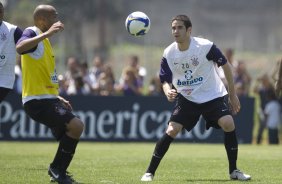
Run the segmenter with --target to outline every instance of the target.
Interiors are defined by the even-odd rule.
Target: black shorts
[[[70,122],[75,116],[70,109],[69,109],[58,99],[43,99],[39,100],[31,100],[25,103],[24,105],[24,109],[27,114],[34,120],[45,125],[51,129],[53,134],[56,138],[58,140],[65,134],[66,130],[66,124]]]
[[[1,87],[0,88],[0,104],[12,89]]]
[[[200,104],[195,103],[188,100],[184,97],[182,95],[178,95],[177,103],[176,104],[172,112],[172,114],[170,118],[170,121],[176,122],[182,124],[187,131],[190,131],[197,123],[201,115],[202,115],[206,122],[206,127],[207,129],[211,127],[217,128],[217,129],[221,128],[218,124],[218,120],[222,117],[226,115],[231,115],[228,106],[224,97],[217,98],[207,102]]]

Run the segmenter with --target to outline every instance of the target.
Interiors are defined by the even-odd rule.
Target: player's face
[[[47,31],[54,23],[58,21],[58,14],[56,10],[54,9],[52,9],[48,14],[45,19],[44,23],[44,27],[45,31],[44,29],[43,32]]]
[[[187,30],[186,28],[183,22],[183,21],[178,20],[174,20],[172,23],[172,34],[174,37],[176,42],[179,43],[183,43],[188,41],[186,40],[190,38],[191,31],[191,27],[190,26]]]

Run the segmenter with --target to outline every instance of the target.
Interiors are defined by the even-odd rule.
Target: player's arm
[[[233,76],[230,64],[228,61],[227,63],[222,66],[228,85],[229,100],[231,107],[232,112],[235,114],[236,114],[240,111],[241,105],[240,107],[240,102],[237,96],[234,85]]]
[[[278,78],[275,84],[275,92],[278,97],[282,91],[282,58],[279,63],[278,69],[279,67],[278,72]]]
[[[46,37],[47,39],[46,34],[43,33],[43,34],[38,35],[34,37],[25,39],[20,39],[18,43],[17,44],[16,49],[19,54],[22,54],[36,47],[37,47],[38,43],[45,39]]]
[[[53,34],[63,30],[64,29],[64,25],[59,21],[55,23],[47,30],[47,31],[43,33],[27,39],[21,40],[21,38],[17,44],[16,49],[19,54],[22,54],[36,47],[37,47],[38,43],[42,41],[46,38],[48,38],[52,36]]]
[[[159,74],[160,80],[161,81],[164,93],[166,96],[168,100],[168,101],[173,102],[176,98],[178,94],[176,90],[172,88],[172,72],[169,67],[167,61],[165,57],[163,57],[161,61],[161,65]]]
[[[240,110],[240,102],[236,94],[235,88],[234,86],[233,75],[230,63],[228,62],[220,50],[214,45],[213,45],[207,55],[207,59],[210,60],[211,60],[218,64],[217,65],[222,67],[224,72],[225,77],[227,81],[228,87],[229,100],[232,112],[235,114],[239,112]]]
[[[37,45],[33,47],[30,49],[23,48],[25,47],[25,44],[26,40],[30,40],[34,38],[35,36],[36,38],[36,33],[31,29],[28,28],[24,30],[21,36],[18,40],[16,44],[16,49],[18,53],[19,54],[23,54],[30,53],[36,50],[37,46]]]
[[[175,101],[176,98],[178,94],[175,88],[174,90],[172,87],[172,84],[170,83],[164,82],[162,85],[164,93],[166,96],[169,102],[171,102]]]

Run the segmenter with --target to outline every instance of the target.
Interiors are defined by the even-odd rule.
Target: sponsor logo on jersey
[[[50,76],[52,83],[56,83],[54,84],[58,83],[58,79],[56,71],[56,69],[53,74],[50,75]]]
[[[188,70],[184,72],[185,74],[185,78],[188,80],[192,79],[192,70]]]
[[[182,81],[178,79],[177,84],[179,86],[192,86],[201,84],[203,80],[203,77],[197,77],[199,78],[195,78],[191,80],[188,80]]]
[[[192,93],[193,89],[184,89],[180,92],[187,94],[185,95],[190,95]]]
[[[5,55],[0,55],[0,59],[2,60],[5,59]]]
[[[6,62],[5,57],[6,59],[5,55],[0,55],[0,66],[3,66]]]

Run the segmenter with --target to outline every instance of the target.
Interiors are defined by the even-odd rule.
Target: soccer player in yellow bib
[[[58,14],[55,8],[49,5],[40,5],[35,8],[33,16],[34,20],[34,26],[26,28],[17,44],[16,48],[18,53],[21,54],[22,67],[23,83],[22,100],[25,112],[34,120],[45,125],[51,129],[54,136],[59,142],[58,150],[53,161],[50,165],[48,171],[52,181],[65,184],[73,183],[74,179],[67,174],[67,169],[72,159],[80,137],[84,128],[84,123],[72,113],[72,108],[69,102],[58,95],[58,79],[56,71],[55,58],[52,48],[48,38],[64,30],[64,24],[57,19]]]

